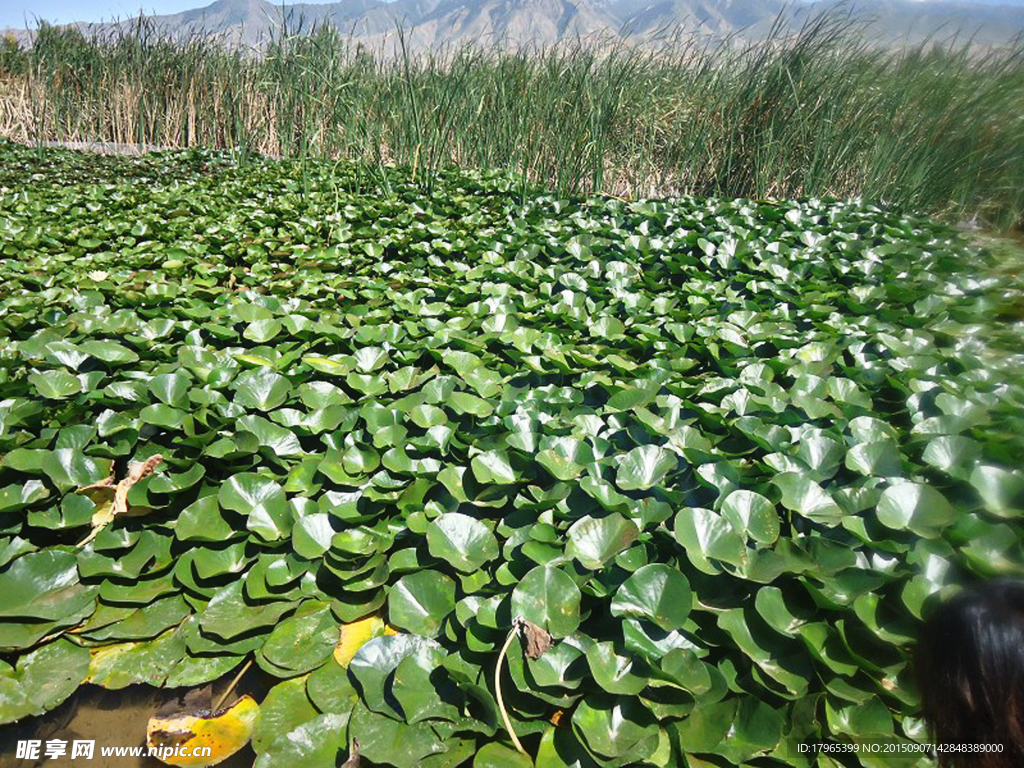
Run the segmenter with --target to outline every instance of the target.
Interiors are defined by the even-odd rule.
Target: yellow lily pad
[[[91,520],[91,524],[93,528],[102,528],[111,522],[114,517],[114,504],[116,492],[115,487],[99,487],[81,493],[88,498],[94,503],[96,507]]]
[[[397,634],[397,630],[389,626],[379,616],[372,616],[349,624],[340,625],[339,639],[333,652],[334,659],[340,665],[346,669],[354,656],[363,645],[370,640],[378,636]]]
[[[147,729],[147,745],[154,750],[161,749],[165,754],[153,753],[164,763],[177,766],[195,766],[202,767],[216,765],[242,749],[250,741],[259,711],[259,704],[249,696],[243,696],[230,707],[215,713],[203,714],[181,714],[166,718],[150,717]],[[203,754],[205,747],[210,747],[210,755]]]

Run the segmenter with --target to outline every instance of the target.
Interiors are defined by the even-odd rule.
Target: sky
[[[29,27],[34,26],[33,20],[37,17],[53,23],[64,23],[76,21],[99,21],[136,15],[141,7],[148,15],[174,13],[211,4],[212,0],[0,0],[0,28],[24,28],[26,18]]]

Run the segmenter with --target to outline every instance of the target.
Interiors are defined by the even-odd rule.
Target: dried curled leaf
[[[551,635],[542,628],[527,619],[521,618],[518,623],[523,636],[526,641],[526,655],[533,660],[537,660],[553,646],[553,639]]]
[[[147,728],[147,743],[161,761],[169,765],[202,767],[216,765],[242,749],[250,741],[259,711],[259,704],[249,696],[243,696],[230,707],[213,713],[199,711],[179,714],[165,718],[157,717],[150,718]],[[210,747],[210,754],[201,756],[197,752],[206,747]]]
[[[114,476],[112,475],[99,482],[80,488],[77,492],[85,494],[97,506],[91,520],[92,531],[78,546],[83,547],[98,535],[117,515],[129,513],[128,494],[134,485],[154,472],[156,468],[163,460],[162,454],[155,454],[142,462],[132,462],[129,466],[127,476],[114,486]],[[113,494],[109,493],[113,488]]]
[[[348,758],[341,766],[341,768],[359,768],[361,764],[359,749],[359,740],[353,737],[350,747],[350,754]]]
[[[114,475],[110,475],[102,480],[82,487],[78,489],[77,493],[83,493],[102,489],[113,488],[115,484],[116,479]]]
[[[161,454],[155,454],[143,462],[133,462],[129,465],[128,476],[119,482],[116,488],[113,509],[114,516],[128,512],[127,496],[132,487],[137,483],[154,472],[156,467],[162,462],[163,458]]]

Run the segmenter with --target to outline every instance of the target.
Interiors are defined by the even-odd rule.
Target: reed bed
[[[750,43],[679,38],[642,46],[578,42],[546,49],[461,48],[413,55],[397,34],[393,51],[371,51],[331,27],[278,34],[254,51],[205,35],[169,36],[143,20],[88,38],[78,30],[41,26],[28,47],[10,41],[0,44],[0,135],[20,142],[83,141],[212,147],[284,157],[316,156],[372,164],[393,163],[427,169],[451,165],[500,168],[568,194],[597,192],[628,196],[692,194],[732,197],[863,197],[954,218],[976,216],[993,227],[1010,228],[1024,220],[1024,42],[983,50],[957,38],[900,49],[872,47],[869,27],[845,13],[819,15],[794,33],[780,23],[768,39]]]

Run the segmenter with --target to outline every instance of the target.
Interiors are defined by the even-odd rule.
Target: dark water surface
[[[155,758],[145,757],[102,757],[100,747],[145,746],[147,721],[164,707],[172,707],[176,712],[188,708],[182,699],[189,689],[162,689],[140,684],[117,690],[108,690],[89,684],[81,686],[65,703],[45,714],[0,727],[0,768],[88,768],[155,768],[166,765]],[[228,699],[229,704],[242,694],[249,694],[259,702],[276,680],[266,676],[255,665],[241,678]],[[41,740],[40,759],[35,761],[16,758],[17,741],[28,739]],[[224,768],[249,768],[256,757],[249,745],[243,750],[218,765]],[[93,759],[70,759],[71,743],[75,739],[96,741]],[[45,744],[48,739],[60,739],[67,741],[67,755],[50,760],[45,757]],[[216,700],[236,676],[237,669],[212,683],[212,698]]]

